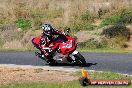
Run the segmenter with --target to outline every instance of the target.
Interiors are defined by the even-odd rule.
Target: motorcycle
[[[44,55],[45,56],[40,58],[44,60],[48,63],[50,64],[48,65],[54,65],[60,63],[68,63],[74,65],[84,66],[86,65],[86,61],[84,57],[76,50],[77,46],[76,39],[71,36],[67,35],[64,36],[68,39],[65,43],[62,38],[59,37],[59,36],[53,39],[54,41],[48,46],[50,47],[48,47],[41,45],[42,50]],[[55,49],[52,53],[52,49],[50,49],[54,47],[57,47],[56,50]],[[50,56],[50,60],[47,60],[46,57],[47,57],[49,58]]]

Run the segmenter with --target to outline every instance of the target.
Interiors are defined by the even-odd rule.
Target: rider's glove
[[[40,44],[43,45],[45,45],[45,39],[43,38],[40,39]]]

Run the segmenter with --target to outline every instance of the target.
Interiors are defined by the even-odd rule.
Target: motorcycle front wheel
[[[78,52],[78,53],[74,55],[77,65],[78,64],[82,66],[86,66],[86,61],[84,57]]]

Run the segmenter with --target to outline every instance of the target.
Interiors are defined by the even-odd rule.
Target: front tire
[[[75,59],[77,63],[78,64],[82,66],[86,66],[86,61],[84,57],[78,52],[78,53],[74,55]]]

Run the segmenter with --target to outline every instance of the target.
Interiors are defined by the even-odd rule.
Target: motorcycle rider
[[[49,46],[53,41],[57,41],[56,40],[54,37],[54,35],[58,35],[58,37],[63,39],[65,43],[68,39],[65,37],[64,33],[61,32],[54,28],[53,28],[51,24],[43,24],[42,26],[42,30],[43,30],[40,37],[38,39],[37,37],[32,39],[32,42],[35,47],[41,51],[41,53],[35,52],[36,56],[41,57],[39,58],[45,57],[43,54],[44,50],[46,53],[46,49],[40,46],[45,46],[50,48],[50,53],[52,53],[57,49],[57,45],[52,46],[54,47],[49,47]],[[51,58],[48,54],[47,52],[47,57],[45,58],[50,59]]]

